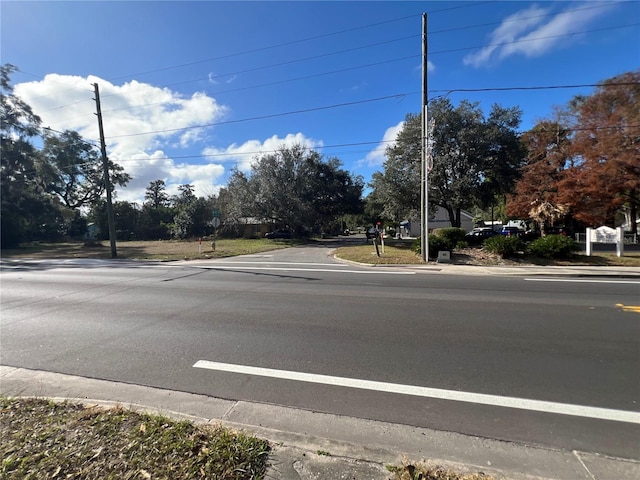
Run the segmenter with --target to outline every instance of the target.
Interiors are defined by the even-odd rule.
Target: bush
[[[514,256],[518,252],[524,250],[525,246],[524,242],[516,236],[507,236],[499,235],[487,239],[484,243],[484,249],[489,252],[497,254],[505,258]]]
[[[450,245],[448,240],[438,234],[429,234],[428,238],[429,258],[436,258],[438,254],[438,251],[449,251],[453,250],[455,245]],[[415,239],[412,250],[419,255],[421,254],[421,236]]]
[[[437,235],[445,240],[447,248],[444,250],[454,250],[458,243],[465,240],[466,231],[461,228],[448,227],[450,228],[444,228],[437,231]]]
[[[547,235],[536,240],[530,243],[528,247],[527,253],[538,256],[548,258],[560,258],[567,257],[580,250],[579,244],[571,238],[563,235]]]

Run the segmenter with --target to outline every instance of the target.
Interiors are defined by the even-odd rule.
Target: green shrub
[[[466,241],[465,237],[466,233],[463,228],[443,228],[433,233],[429,233],[429,258],[435,258],[438,256],[438,252],[444,250],[451,251],[457,248],[464,248],[469,245]],[[413,251],[420,255],[421,253],[421,240],[419,236],[413,243]]]
[[[449,241],[438,234],[429,234],[428,238],[429,258],[436,258],[438,254],[438,251],[443,251],[445,250],[452,251],[454,246],[449,245]],[[415,239],[412,250],[419,255],[421,254],[421,236]]]
[[[448,239],[436,234],[430,234],[428,238],[429,242],[428,246],[429,250],[429,258],[436,258],[439,251],[449,251],[453,250],[453,246],[449,243]]]
[[[572,238],[561,235],[548,235],[535,240],[530,243],[527,250],[527,253],[538,256],[548,258],[560,258],[567,257],[580,250],[580,246]]]
[[[457,250],[464,249],[469,247],[469,245],[468,241],[464,240],[457,242],[455,248]]]
[[[450,227],[448,228],[444,228],[437,231],[437,235],[445,240],[447,248],[444,250],[451,250],[455,249],[456,245],[460,242],[465,240],[466,231],[461,228],[456,228]]]
[[[489,252],[497,254],[505,258],[514,256],[518,252],[524,250],[525,246],[524,242],[516,236],[507,236],[499,235],[486,239],[484,243],[484,249]]]

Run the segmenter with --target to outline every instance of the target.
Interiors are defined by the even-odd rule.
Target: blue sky
[[[456,106],[463,99],[479,102],[486,115],[494,102],[507,107],[518,106],[523,110],[522,131],[531,128],[538,119],[552,117],[555,105],[563,105],[575,95],[593,93],[593,87],[503,91],[490,89],[593,84],[640,66],[640,3],[603,1],[549,2],[507,1],[479,2],[359,1],[159,2],[155,1],[67,2],[1,1],[1,62],[14,64],[21,70],[11,77],[17,94],[32,106],[45,125],[55,130],[73,129],[97,143],[98,133],[92,83],[99,83],[109,156],[134,177],[128,186],[117,191],[117,199],[140,202],[150,181],[164,179],[173,194],[179,184],[192,183],[198,195],[207,196],[225,185],[234,166],[247,172],[254,156],[297,141],[343,162],[345,168],[368,181],[374,171],[383,169],[384,148],[392,142],[406,114],[420,112],[421,90],[422,12],[428,13],[429,96],[447,95]]]

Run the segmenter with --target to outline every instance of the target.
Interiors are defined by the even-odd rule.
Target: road
[[[640,460],[640,315],[619,306],[639,305],[640,281],[636,279],[442,275],[437,269],[414,270],[355,266],[334,261],[325,247],[303,247],[217,261],[158,263],[115,261],[47,261],[24,264],[4,261],[1,273],[1,364],[139,384],[232,399],[242,399],[457,432],[556,448],[593,452]]]

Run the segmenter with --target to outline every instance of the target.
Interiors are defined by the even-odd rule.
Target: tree
[[[46,191],[57,196],[65,206],[71,209],[76,209],[90,205],[96,202],[105,193],[104,172],[102,160],[96,148],[81,138],[77,132],[68,130],[57,136],[51,132],[46,133],[44,137],[44,147],[38,163],[39,180]],[[131,177],[125,173],[123,168],[113,162],[107,161],[112,189],[117,185],[122,186],[126,185]]]
[[[252,167],[250,179],[251,188],[255,195],[255,215],[291,228],[300,234],[309,229],[317,231],[326,228],[340,216],[346,213],[356,213],[361,207],[360,199],[364,185],[361,178],[352,178],[350,174],[342,169],[338,159],[325,160],[320,154],[297,143],[291,147],[282,147],[275,152],[257,157]]]
[[[429,200],[448,211],[450,222],[453,227],[461,227],[461,210],[470,208],[476,198],[481,181],[482,161],[486,149],[482,132],[483,116],[478,104],[463,100],[457,108],[453,107],[448,99],[435,99],[430,106],[430,112],[435,120],[433,158],[433,168],[429,175]]]
[[[221,221],[224,228],[233,231],[238,236],[242,235],[245,230],[249,217],[256,217],[256,211],[254,185],[245,174],[237,169],[234,169],[230,177],[226,187],[221,189],[217,197],[214,201],[221,213]]]
[[[591,96],[575,99],[569,107],[576,117],[573,154],[580,159],[562,186],[565,193],[563,198],[571,207],[576,218],[594,226],[606,223],[613,224],[615,213],[622,207],[627,209],[632,232],[637,233],[638,210],[640,201],[640,69],[608,79]]]
[[[166,192],[166,185],[164,180],[159,179],[151,182],[149,184],[145,191],[145,203],[150,205],[152,208],[157,209],[161,207],[165,207],[169,205],[169,198]]]
[[[174,210],[173,225],[172,233],[174,237],[182,239],[190,236],[194,222],[193,215],[193,206],[196,199],[193,185],[189,184],[178,185],[179,194],[172,197],[172,202]]]
[[[479,204],[481,208],[493,207],[504,203],[505,195],[512,192],[519,175],[519,168],[523,165],[526,154],[518,129],[521,122],[522,111],[518,107],[505,108],[495,103],[485,124],[487,145],[487,149],[485,153],[483,171],[478,193]]]
[[[546,226],[550,225],[569,211],[568,205],[563,202],[559,195],[558,187],[561,181],[565,178],[567,169],[572,159],[571,154],[571,130],[558,122],[544,121],[539,123],[531,130],[522,135],[522,140],[528,152],[525,164],[521,167],[521,176],[515,186],[514,194],[509,196],[507,204],[507,213],[511,216],[522,218],[532,218],[538,223],[543,235]]]
[[[388,218],[397,223],[407,218],[418,216],[420,211],[421,191],[421,125],[421,116],[410,113],[406,115],[403,127],[397,135],[395,143],[385,150],[386,159],[383,165],[383,172],[375,172],[372,176],[371,186],[373,190],[370,200],[383,207],[376,215]]]
[[[33,113],[31,107],[13,94],[13,89],[10,83],[10,75],[18,69],[9,63],[0,67],[0,176],[1,222],[0,233],[2,249],[17,246],[21,241],[38,237],[42,230],[41,226],[58,217],[57,207],[39,186],[36,180],[35,160],[38,154],[29,140],[38,135],[41,119]]]
[[[435,205],[446,209],[452,226],[461,226],[461,209],[467,209],[476,204],[491,203],[494,197],[510,190],[522,157],[522,149],[518,142],[517,128],[520,122],[520,111],[516,108],[504,108],[495,104],[487,121],[477,103],[463,101],[455,109],[447,98],[439,98],[430,101],[429,114],[435,121],[432,150],[433,164],[428,174],[429,206],[432,214]],[[393,146],[387,148],[383,172],[374,174],[371,184],[376,200],[385,206],[381,214],[398,221],[415,215],[420,211],[421,133],[421,115],[408,114]]]

